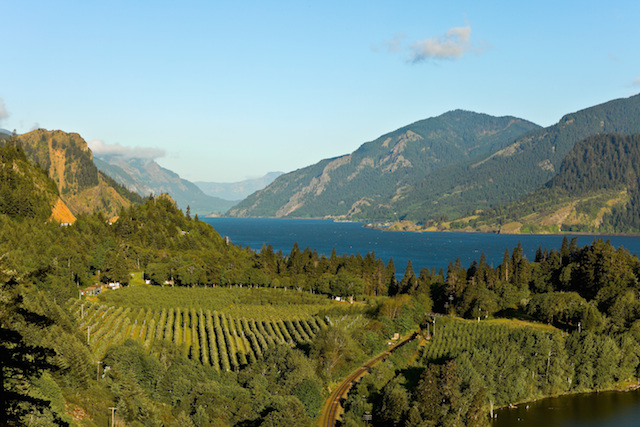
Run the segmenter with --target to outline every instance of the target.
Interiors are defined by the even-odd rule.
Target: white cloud
[[[384,42],[384,47],[387,51],[392,52],[396,52],[400,51],[403,47],[404,40],[406,39],[406,36],[402,34],[396,34],[392,39]]]
[[[0,122],[5,119],[9,117],[9,114],[5,106],[4,102],[2,98],[0,98]]]
[[[409,56],[409,62],[414,64],[430,60],[434,61],[447,60],[454,60],[459,58],[468,53],[474,53],[478,54],[482,53],[485,49],[490,48],[489,44],[482,42],[478,45],[471,42],[471,27],[467,25],[462,27],[452,27],[443,35],[416,41],[409,46],[406,42],[406,36],[403,34],[397,34],[391,39],[384,42],[378,46],[372,46],[372,50],[377,52],[382,51],[386,51],[391,53],[404,52],[408,52]]]
[[[114,144],[107,144],[101,140],[92,140],[87,143],[89,147],[95,155],[117,155],[128,158],[155,159],[165,156],[165,151],[161,149],[150,147],[124,147],[118,143]]]
[[[476,48],[471,42],[471,26],[455,27],[448,30],[444,35],[415,42],[410,48],[412,53],[411,62],[416,63],[424,61],[428,59],[439,60],[447,59],[450,60],[461,58],[465,53],[472,52],[480,53],[481,49]]]
[[[638,77],[633,80],[633,85],[640,85],[640,77]]]

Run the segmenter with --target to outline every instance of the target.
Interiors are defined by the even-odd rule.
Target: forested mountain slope
[[[29,160],[38,164],[47,171],[56,184],[62,199],[75,215],[83,213],[101,212],[108,216],[116,216],[120,209],[142,201],[141,197],[129,191],[104,174],[99,171],[93,162],[93,156],[85,141],[77,134],[39,129],[16,137],[16,142],[21,145]]]
[[[477,209],[484,209],[515,200],[543,185],[557,173],[564,158],[578,141],[592,135],[607,133],[631,134],[640,132],[640,94],[627,98],[619,99],[566,115],[555,125],[523,135],[501,150],[482,160],[455,166],[427,176],[422,182],[414,186],[393,204],[393,209],[415,222],[424,222],[444,215],[453,218]]]
[[[177,174],[160,166],[157,162],[148,159],[128,158],[121,156],[111,155],[107,156],[101,155],[94,158],[95,163],[99,170],[111,177],[120,184],[144,197],[153,194],[168,193],[177,203],[180,208],[184,210],[189,206],[192,214],[208,214],[214,212],[227,212],[236,202],[206,195],[196,184],[182,178]]]
[[[58,192],[56,186],[49,178],[46,171],[28,161],[21,146],[9,142],[0,147],[0,214],[13,218],[35,218],[46,221],[51,215],[52,209],[58,199]]]
[[[474,228],[498,230],[505,232],[585,231],[604,232],[640,232],[640,199],[639,194],[640,172],[640,134],[626,135],[605,134],[592,136],[578,142],[562,162],[559,173],[537,191],[513,203],[484,212],[478,217],[468,218],[453,223],[454,228],[466,227],[473,223]]]
[[[458,110],[411,124],[363,145],[353,153],[344,156],[323,160],[316,164],[281,176],[265,189],[250,196],[231,210],[229,214],[233,216],[298,217],[321,217],[326,216],[351,218],[362,216],[383,216],[392,211],[391,205],[417,183],[436,171],[456,163],[495,152],[517,137],[539,127],[535,124],[513,117],[496,117]]]

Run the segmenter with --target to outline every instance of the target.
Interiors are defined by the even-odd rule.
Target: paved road
[[[355,370],[339,384],[339,385],[332,393],[325,403],[322,413],[319,419],[319,426],[324,427],[334,427],[336,421],[342,410],[341,399],[345,398],[348,392],[355,382],[368,373],[371,368],[377,363],[384,359],[397,349],[415,338],[419,332],[414,332],[413,334],[399,342],[389,349]]]

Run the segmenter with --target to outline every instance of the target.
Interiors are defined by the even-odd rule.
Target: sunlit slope
[[[21,145],[30,161],[38,164],[47,171],[57,186],[62,199],[74,215],[84,213],[101,212],[109,217],[117,215],[120,209],[141,201],[141,197],[127,190],[99,171],[93,162],[93,156],[84,139],[76,133],[39,129],[16,137],[16,141]]]
[[[366,217],[393,217],[392,205],[406,196],[413,186],[431,174],[448,166],[496,152],[517,137],[539,127],[533,123],[513,117],[497,117],[458,110],[411,124],[364,144],[353,153],[331,159],[325,159],[314,165],[281,176],[265,189],[250,196],[231,210],[229,215],[236,216],[289,217],[322,217],[326,216],[351,218]]]

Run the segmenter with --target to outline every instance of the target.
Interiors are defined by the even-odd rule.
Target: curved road
[[[415,338],[419,332],[414,332],[413,334],[399,342],[389,349],[352,372],[348,377],[344,379],[332,393],[325,403],[322,413],[319,419],[319,426],[324,427],[334,427],[337,419],[340,414],[341,406],[341,399],[345,398],[348,392],[355,382],[359,380],[362,376],[366,375],[375,364],[384,359],[397,349]]]

